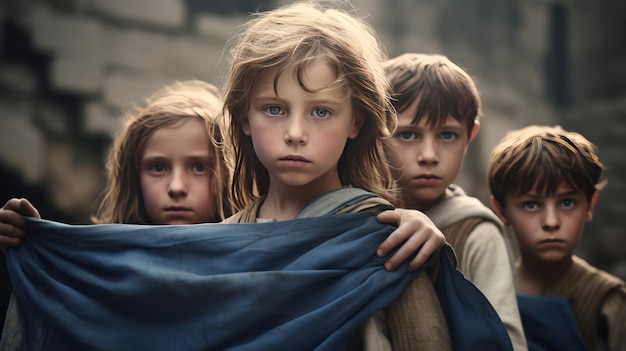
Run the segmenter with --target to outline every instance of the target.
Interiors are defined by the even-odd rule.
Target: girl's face
[[[270,192],[275,188],[291,189],[306,186],[309,193],[312,188],[319,194],[341,187],[337,168],[337,164],[349,138],[355,138],[359,131],[359,124],[354,115],[349,96],[343,88],[334,88],[312,93],[302,89],[293,70],[284,72],[278,81],[277,91],[274,90],[275,71],[269,70],[259,75],[250,96],[250,106],[247,119],[242,122],[243,132],[251,137],[255,152],[262,164],[267,168],[270,178]],[[303,75],[305,85],[315,91],[329,86],[336,78],[334,70],[325,59],[316,59],[308,65]]]
[[[211,222],[215,222],[216,203],[211,190],[211,156],[209,150],[209,138],[204,122],[197,118],[189,118],[173,126],[157,128],[146,141],[140,163],[140,180],[144,205],[151,220],[156,224],[189,224]]]

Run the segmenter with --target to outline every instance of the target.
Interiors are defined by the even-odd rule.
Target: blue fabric
[[[529,351],[551,351],[555,350],[584,351],[589,350],[583,339],[578,328],[569,299],[565,297],[547,297],[518,294],[518,303],[523,326],[527,340]]]
[[[383,269],[384,259],[374,256],[377,247],[395,227],[376,222],[375,213],[357,213],[268,223],[244,224],[205,224],[181,226],[109,225],[72,226],[43,220],[30,220],[27,238],[22,245],[8,251],[8,268],[22,313],[24,350],[337,350],[346,346],[359,326],[370,316],[398,297],[415,274],[407,274],[406,263],[391,273]]]
[[[434,286],[447,322],[454,350],[513,350],[512,342],[503,323],[495,310],[484,295],[473,283],[466,279],[456,267],[456,259],[450,246],[446,245],[442,251],[439,269]]]
[[[340,350],[347,345],[360,325],[370,316],[396,299],[416,274],[407,274],[406,262],[391,273],[383,269],[385,259],[374,256],[375,249],[395,227],[376,222],[375,213],[354,213],[256,224],[207,224],[184,226],[99,225],[73,226],[42,220],[29,219],[29,230],[25,243],[8,252],[8,268],[22,313],[23,350]],[[438,272],[435,287],[446,317],[455,349],[512,350],[511,344],[503,324],[487,300],[456,268],[456,262],[450,247],[446,245],[440,254],[433,255],[423,269],[437,267]]]

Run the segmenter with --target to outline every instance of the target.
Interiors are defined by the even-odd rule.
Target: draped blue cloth
[[[396,299],[415,275],[407,273],[406,262],[391,273],[383,269],[385,259],[374,256],[377,247],[395,227],[377,222],[374,213],[354,213],[267,223],[243,224],[206,224],[175,226],[156,226],[116,224],[76,226],[29,218],[27,236],[23,244],[8,251],[8,268],[21,311],[24,350],[337,350],[345,348],[360,325],[370,316]]]
[[[442,254],[439,260],[439,272],[434,284],[447,324],[454,350],[495,350],[502,351],[509,350],[513,351],[513,346],[506,329],[498,314],[481,291],[471,282],[464,278],[463,273],[456,268],[456,259],[450,245],[442,247]]]
[[[587,351],[588,348],[583,339],[577,326],[569,298],[563,297],[549,297],[518,294],[518,303],[523,326],[527,340],[529,351],[550,351],[557,350],[580,351]]]

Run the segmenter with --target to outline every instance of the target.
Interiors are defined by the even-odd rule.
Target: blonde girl
[[[204,174],[202,178],[207,189],[201,189],[197,192],[187,190],[185,196],[209,196],[210,200],[205,209],[192,209],[204,213],[195,217],[189,217],[186,223],[218,222],[232,213],[227,197],[228,171],[219,145],[221,138],[215,125],[222,108],[221,94],[212,84],[196,80],[175,82],[156,92],[146,100],[145,106],[130,114],[125,124],[115,139],[106,165],[108,178],[102,201],[92,221],[97,223],[171,224],[150,216],[150,206],[157,205],[145,200],[150,189],[146,183],[150,182],[148,173],[152,173],[155,177],[165,178],[160,192],[168,197],[179,196],[171,188],[171,182],[176,175],[174,155],[168,155],[172,148],[197,137],[199,144],[206,144],[206,154],[201,150],[183,149],[183,168],[180,173]],[[162,143],[163,149],[154,160],[146,159],[146,154],[152,151],[150,142],[156,133],[176,127],[194,120],[197,134],[186,135],[168,142]],[[178,203],[173,199],[172,204]]]
[[[387,84],[381,64],[384,57],[372,28],[363,21],[338,10],[322,8],[316,4],[299,3],[270,13],[261,13],[249,22],[232,50],[232,62],[225,90],[225,106],[233,117],[229,132],[235,163],[233,177],[232,194],[235,207],[243,208],[258,198],[255,188],[260,196],[267,196],[270,188],[270,174],[255,152],[252,138],[244,128],[254,97],[253,93],[261,74],[271,71],[275,89],[280,79],[297,79],[299,87],[304,91],[311,93],[340,92],[349,104],[359,130],[357,136],[346,141],[344,150],[337,162],[337,174],[342,186],[354,186],[373,192],[395,204],[396,200],[390,191],[392,179],[382,147],[395,127],[396,119],[387,92]],[[307,67],[317,60],[323,60],[335,73],[334,80],[325,87],[311,87],[306,79]]]
[[[225,89],[225,110],[230,120],[223,124],[228,127],[229,147],[228,154],[232,159],[233,168],[232,201],[238,212],[225,222],[255,222],[293,219],[314,200],[346,187],[358,188],[379,195],[343,212],[373,211],[382,204],[395,204],[396,200],[391,191],[392,179],[383,148],[396,124],[396,117],[388,95],[388,84],[382,66],[385,56],[372,28],[363,21],[343,11],[327,7],[315,2],[302,2],[285,6],[273,11],[256,14],[245,26],[231,49],[231,63]],[[391,349],[391,342],[387,334],[401,334],[392,322],[389,327],[379,313],[362,327],[363,338],[355,338],[355,348]],[[434,226],[427,225],[424,230],[432,229],[433,234],[424,245],[426,258],[441,245]],[[431,289],[421,294],[423,305],[437,306]],[[432,316],[441,315],[435,307]],[[434,326],[444,317],[431,321]],[[437,325],[439,331],[445,330],[445,326]]]
[[[270,189],[272,175],[255,151],[254,136],[250,134],[248,117],[255,107],[255,90],[260,87],[260,77],[271,76],[265,81],[271,88],[265,92],[276,93],[280,79],[295,79],[299,83],[293,87],[309,94],[330,97],[330,100],[343,100],[350,109],[356,133],[354,137],[345,136],[336,149],[342,155],[333,161],[331,156],[330,178],[310,179],[309,183],[285,187],[281,193],[289,195],[289,205],[280,199],[282,208],[287,210],[270,217],[274,219],[291,219],[314,198],[331,190],[347,186],[359,188],[376,194],[396,206],[397,200],[390,190],[393,182],[384,152],[384,146],[396,125],[396,116],[388,95],[388,85],[382,65],[385,57],[374,31],[366,22],[343,11],[327,7],[320,2],[311,1],[292,4],[270,12],[255,14],[231,43],[231,61],[225,87],[225,130],[224,135],[230,139],[225,145],[231,149],[224,151],[230,158],[233,180],[230,193],[235,212],[244,208],[257,214],[256,209],[263,216],[264,206],[269,206],[275,195]],[[422,212],[398,209],[380,213],[378,220],[389,223],[403,219],[400,228],[381,244],[378,255],[382,257],[403,242],[402,246],[385,264],[387,269],[393,269],[417,251],[408,268],[415,271],[445,242],[440,232]],[[310,65],[321,61],[333,71],[334,78],[316,87],[307,81],[307,70]],[[329,133],[321,132],[321,139],[309,144],[327,146]],[[330,155],[322,153],[317,156],[326,161]],[[242,213],[228,221],[241,221]],[[319,106],[319,111],[332,111],[329,107]],[[274,179],[274,188],[283,184]],[[279,103],[270,106],[284,110]],[[279,102],[281,94],[275,94],[275,101]]]

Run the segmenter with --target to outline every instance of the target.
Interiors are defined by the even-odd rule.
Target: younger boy
[[[511,226],[519,243],[520,257],[517,263],[516,278],[520,307],[530,349],[575,349],[571,343],[577,339],[590,350],[626,350],[626,282],[593,267],[574,254],[583,232],[584,224],[592,219],[592,211],[603,183],[601,179],[604,167],[596,154],[595,146],[579,134],[565,131],[561,127],[531,126],[508,133],[492,151],[488,165],[488,183],[492,195],[491,200],[492,207],[505,224]],[[555,312],[547,313],[558,304],[563,307],[557,309],[576,321],[571,324],[574,333],[568,333],[563,319],[554,323]]]
[[[442,55],[407,53],[387,61],[385,67],[387,76],[391,83],[393,102],[398,114],[398,125],[389,146],[388,151],[394,177],[400,190],[403,206],[423,211],[442,231],[457,254],[460,270],[488,299],[504,323],[515,350],[526,350],[527,346],[516,300],[512,263],[503,234],[503,226],[497,216],[477,199],[466,195],[460,187],[452,183],[457,176],[470,143],[479,130],[479,118],[481,107],[480,97],[472,78],[461,68]]]

